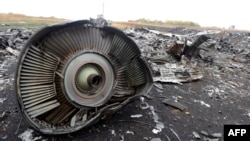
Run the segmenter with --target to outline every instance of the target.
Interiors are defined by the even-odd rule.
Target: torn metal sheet
[[[199,52],[199,48],[198,48],[201,44],[209,39],[209,37],[204,35],[199,36],[190,46],[188,46],[186,45],[183,51],[183,55],[187,57],[189,59],[190,59],[194,56],[198,56]]]
[[[172,55],[179,60],[180,60],[182,55],[183,55],[189,59],[190,60],[193,56],[195,57],[199,55],[199,51],[200,51],[199,47],[202,43],[207,41],[209,38],[207,36],[203,35],[199,36],[198,36],[196,40],[189,45],[187,44],[187,40],[184,41],[184,43],[178,43],[176,40],[173,45],[167,48],[166,47],[166,52]]]
[[[183,111],[183,110],[187,107],[177,101],[173,99],[167,98],[162,101],[162,102],[167,105],[170,106],[174,107],[175,108],[179,109]]]
[[[153,80],[156,82],[174,83],[180,84],[183,82],[189,82],[203,78],[203,72],[201,71],[186,67],[185,65],[171,64],[167,63],[164,65],[159,66],[161,65],[155,66],[157,67],[160,74],[159,76],[154,76]]]

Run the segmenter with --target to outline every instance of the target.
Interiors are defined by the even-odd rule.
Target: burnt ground
[[[201,62],[201,67],[204,71],[204,77],[200,80],[181,84],[159,83],[164,88],[153,87],[151,91],[145,98],[138,99],[130,103],[124,107],[118,112],[111,117],[92,126],[70,134],[62,135],[44,135],[35,131],[33,133],[33,140],[43,140],[62,141],[71,140],[76,141],[80,140],[87,141],[118,141],[122,140],[127,141],[156,140],[169,141],[167,140],[176,141],[206,140],[213,141],[223,141],[223,126],[226,124],[249,124],[250,118],[250,85],[250,69],[249,53],[246,49],[250,49],[250,33],[235,32],[231,33],[222,33],[212,36],[218,44],[210,48],[210,52],[205,55],[213,57],[213,62]],[[10,78],[10,82],[0,92],[0,96],[2,103],[0,100],[0,140],[21,140],[18,136],[29,128],[31,128],[22,117],[21,112],[18,107],[14,90],[13,81],[16,64],[16,58],[12,58],[12,65],[7,65],[5,69],[8,69],[6,77]],[[186,107],[183,111],[170,106],[165,105],[162,101],[167,98],[172,99],[177,101]],[[182,29],[170,30],[179,34],[186,34],[187,31]],[[159,133],[153,133],[157,126],[161,126]],[[198,32],[191,30],[187,32]],[[194,137],[197,132],[198,136]]]

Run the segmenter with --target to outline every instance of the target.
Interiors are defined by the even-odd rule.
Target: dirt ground
[[[250,33],[234,32],[231,33],[225,33],[218,35],[212,35],[216,42],[222,42],[220,48],[212,47],[207,55],[211,56],[214,61],[201,63],[204,73],[204,77],[200,80],[181,84],[157,83],[162,86],[162,89],[155,85],[147,96],[139,98],[127,105],[111,117],[92,126],[73,133],[62,135],[44,135],[35,131],[33,133],[33,140],[64,141],[72,140],[73,141],[144,141],[193,141],[197,140],[216,141],[223,141],[223,126],[226,124],[249,124],[250,120],[250,85],[250,67],[249,54],[243,56],[244,48],[250,49]],[[16,95],[14,92],[14,87],[11,83],[0,91],[0,98],[4,101],[0,102],[0,140],[21,140],[18,136],[31,127],[23,119],[16,100]],[[162,101],[167,98],[172,99],[185,106],[185,110],[180,110],[176,108],[166,105]],[[8,66],[8,76],[14,79],[14,72],[17,64],[14,60],[12,64]],[[181,34],[188,34],[185,32],[191,32],[181,29],[168,29],[169,32]],[[237,49],[243,49],[243,50],[237,52]],[[157,131],[154,129],[162,129]]]

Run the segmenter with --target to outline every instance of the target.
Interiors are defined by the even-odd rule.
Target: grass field
[[[52,25],[56,23],[65,22],[70,20],[65,19],[62,19],[54,17],[38,17],[28,16],[20,14],[16,14],[10,13],[6,14],[0,13],[0,29],[7,29],[11,28],[20,29],[37,29],[45,26]],[[142,27],[146,27],[158,30],[163,31],[168,28],[176,28],[180,27],[196,29],[214,29],[221,30],[221,29],[214,27],[202,27],[192,22],[186,21],[174,21],[172,22],[168,21],[161,23],[154,21],[144,21],[138,20],[136,21],[122,22],[118,22],[112,21],[112,26],[115,27],[122,29],[131,28]]]
[[[61,22],[68,21],[65,19],[61,19],[53,17],[36,17],[28,16],[20,14],[12,14],[14,13],[2,14],[0,12],[0,27],[1,29],[12,28],[23,28],[36,29],[45,26],[50,25]]]
[[[0,27],[1,29],[6,28],[25,28],[34,29],[49,25],[61,22],[69,21],[66,19],[61,19],[53,17],[38,17],[28,16],[20,14],[9,13],[7,14],[0,13]],[[160,22],[145,20],[140,19],[136,21],[124,22],[112,22],[112,26],[123,29],[126,28],[140,27],[144,26],[151,27],[162,27],[167,26],[167,27],[186,26],[190,26],[192,22],[181,22],[176,21],[168,22],[170,21],[164,22]],[[197,26],[199,25],[194,25]]]

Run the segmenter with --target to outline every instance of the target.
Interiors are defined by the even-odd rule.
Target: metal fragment
[[[183,110],[187,107],[173,99],[167,98],[162,101],[164,104],[165,104],[173,107],[179,109],[183,111]]]
[[[193,131],[192,133],[194,137],[194,138],[199,139],[201,139],[200,135],[196,132]]]

